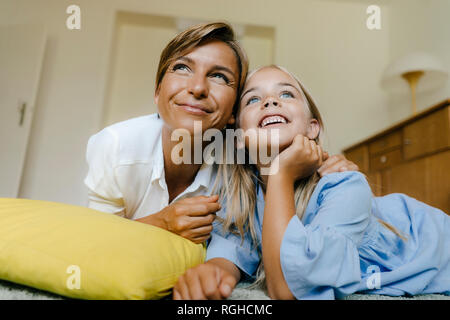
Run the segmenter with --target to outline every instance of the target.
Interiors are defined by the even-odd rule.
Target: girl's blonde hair
[[[244,239],[245,233],[250,232],[255,248],[258,244],[255,221],[256,192],[256,188],[258,184],[262,185],[260,178],[256,175],[256,169],[253,165],[247,164],[235,164],[223,164],[219,166],[218,176],[222,183],[219,193],[221,200],[226,199],[226,215],[225,219],[218,219],[223,225],[223,232],[230,232],[238,234]],[[301,219],[303,215],[309,200],[320,178],[317,172],[310,176],[296,181],[295,186],[295,203],[297,216]],[[286,73],[295,79],[301,89],[304,103],[310,117],[315,119],[319,122],[320,130],[314,141],[319,145],[323,144],[321,140],[323,129],[323,123],[322,118],[314,100],[298,78],[282,67],[274,65],[259,68],[251,72],[247,77],[247,81],[255,73],[264,68],[276,68]],[[258,269],[258,275],[255,284],[263,284],[265,281],[264,270],[261,259],[261,263]],[[239,107],[235,118],[239,120]],[[237,120],[235,126],[239,127],[239,121]]]
[[[226,215],[225,219],[217,218],[222,224],[224,233],[229,232],[240,234],[243,243],[246,232],[250,232],[255,250],[258,244],[255,221],[256,192],[258,184],[263,187],[262,182],[257,173],[255,166],[250,164],[234,164],[223,164],[219,165],[218,178],[222,183],[219,188],[217,182],[214,189],[219,189],[219,194],[222,201],[226,200]],[[283,67],[275,65],[270,65],[259,68],[249,73],[247,77],[247,81],[257,72],[264,68],[275,68],[281,70],[295,79],[301,89],[304,103],[310,118],[316,119],[319,125],[320,129],[319,133],[314,140],[318,145],[322,146],[322,138],[324,127],[322,118],[316,104],[311,95],[299,79]],[[296,181],[294,187],[295,188],[294,197],[296,214],[301,220],[311,196],[320,178],[316,171],[314,174]],[[255,283],[251,286],[261,286],[265,287],[265,277],[262,259],[257,271]],[[381,224],[403,239],[402,235],[391,225],[379,219],[378,219]],[[239,109],[238,107],[235,126],[239,128]],[[224,144],[226,148],[230,144]]]

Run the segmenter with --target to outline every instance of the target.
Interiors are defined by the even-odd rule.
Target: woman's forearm
[[[292,299],[294,298],[287,285],[282,272],[280,256],[280,249],[284,233],[290,220],[295,214],[294,191],[294,183],[291,177],[287,177],[280,174],[276,174],[269,177],[267,185],[263,223],[262,242],[263,259],[266,277],[268,291],[271,298],[280,299]]]
[[[167,230],[167,225],[164,220],[161,216],[160,212],[158,212],[144,217],[143,218],[139,218],[134,221],[136,221],[151,225]]]

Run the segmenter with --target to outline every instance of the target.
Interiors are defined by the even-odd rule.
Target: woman
[[[394,194],[379,198],[373,197],[365,177],[357,172],[332,173],[320,179],[316,173],[307,176],[310,159],[320,161],[323,152],[320,146],[320,136],[323,126],[319,112],[311,97],[297,79],[281,67],[272,66],[262,68],[249,75],[241,100],[237,123],[244,131],[269,132],[278,129],[280,151],[269,165],[276,166],[271,175],[258,174],[263,167],[256,158],[256,167],[245,165],[234,166],[225,189],[228,200],[219,214],[223,219],[222,226],[217,223],[207,250],[207,262],[187,271],[178,281],[174,288],[173,299],[214,299],[227,298],[242,275],[253,277],[259,265],[259,280],[266,282],[269,296],[276,299],[327,299],[340,298],[355,292],[363,292],[396,296],[408,294],[439,293],[450,294],[450,218],[444,212],[401,194]],[[269,149],[274,140],[268,139],[266,144],[260,143],[257,147]],[[246,148],[251,147],[246,139]]]
[[[115,124],[104,129],[90,138],[87,149],[87,159],[89,170],[85,182],[89,191],[89,207],[105,212],[111,213],[163,228],[197,243],[201,243],[209,237],[216,211],[220,208],[217,195],[208,196],[215,182],[217,166],[204,163],[186,163],[178,164],[171,160],[172,149],[179,141],[172,141],[171,134],[177,130],[186,130],[194,137],[194,122],[200,122],[203,130],[214,128],[221,130],[225,127],[234,123],[233,111],[247,75],[248,63],[245,53],[236,41],[232,28],[226,23],[209,23],[192,27],[177,35],[162,52],[156,77],[155,101],[159,113],[133,119]],[[340,170],[358,170],[357,166],[340,155],[329,158],[319,170],[323,174]]]

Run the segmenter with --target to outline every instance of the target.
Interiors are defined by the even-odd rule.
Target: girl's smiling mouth
[[[286,124],[290,121],[287,120],[287,118],[280,114],[266,114],[259,122],[259,128],[264,128],[269,126],[273,126],[282,124]]]

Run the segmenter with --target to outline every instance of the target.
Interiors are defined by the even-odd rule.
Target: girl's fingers
[[[221,270],[222,275],[221,276],[221,280],[219,285],[219,289],[221,294],[223,298],[228,298],[231,294],[236,284],[236,280],[232,275],[227,273],[225,275],[223,270]]]
[[[318,146],[317,149],[319,160],[319,166],[322,165],[323,161],[323,150],[321,146]]]
[[[206,298],[203,292],[203,291],[199,277],[198,272],[197,274],[196,270],[191,269],[187,271],[185,276],[186,280],[186,284],[188,288],[189,294],[191,299],[198,300],[205,300]]]
[[[173,297],[172,295],[173,300],[181,300],[181,296],[180,295],[176,289],[174,289],[173,292]]]
[[[311,147],[312,152],[312,156],[318,161],[318,165],[319,167],[322,163],[322,153],[321,148],[319,145],[318,146],[314,140],[309,140],[309,143]]]
[[[205,273],[204,276],[200,276],[200,281],[202,286],[203,292],[205,295],[207,299],[211,299],[218,300],[222,298],[219,289],[220,276],[216,273],[220,272],[215,267],[210,274],[210,272]]]
[[[300,150],[302,150],[304,147],[304,136],[300,134],[295,136],[292,145],[293,145]]]
[[[311,149],[314,155],[317,154],[317,147],[318,147],[314,140],[310,140],[308,141]]]
[[[190,293],[189,295],[189,290],[185,281],[185,275],[181,276],[180,276],[174,290],[177,294],[177,300],[191,300]]]
[[[304,147],[310,149],[311,147],[310,141],[309,138],[308,138],[304,136],[303,137],[303,143]]]

